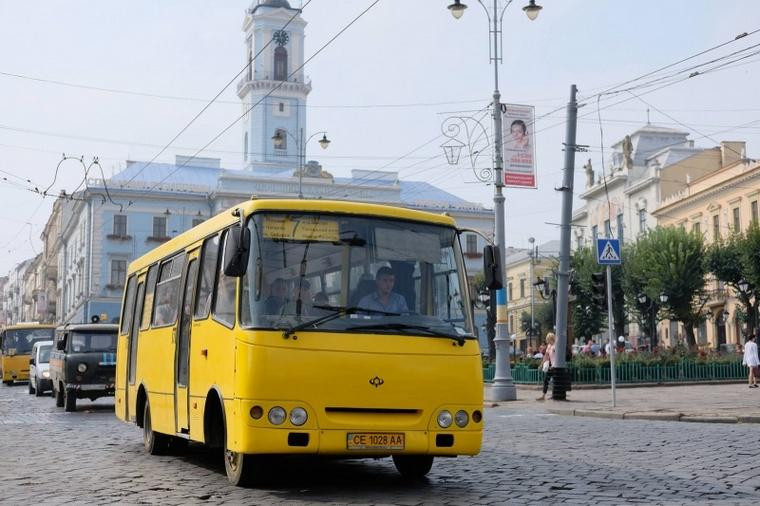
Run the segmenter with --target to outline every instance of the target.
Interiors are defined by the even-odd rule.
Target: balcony
[[[127,234],[109,234],[105,237],[110,240],[123,241],[128,241],[132,239],[132,236]]]
[[[168,236],[148,236],[146,239],[147,242],[156,242],[161,243],[169,241],[172,238]]]
[[[262,89],[268,91],[278,87],[280,90],[308,94],[311,90],[311,79],[306,75],[303,80],[297,76],[293,76],[287,81],[274,80],[270,72],[254,72],[252,76],[248,75],[244,76],[237,84],[237,93],[240,98],[246,94],[249,89]]]

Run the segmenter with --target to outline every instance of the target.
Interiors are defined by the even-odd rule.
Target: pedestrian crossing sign
[[[596,241],[597,263],[601,265],[621,265],[620,243],[619,239],[605,238],[598,238]]]

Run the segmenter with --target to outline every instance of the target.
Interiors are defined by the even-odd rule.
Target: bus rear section
[[[35,342],[52,340],[54,335],[55,327],[51,325],[29,323],[9,326],[0,334],[0,368],[3,384],[9,385],[16,381],[29,381],[29,368],[32,348]]]

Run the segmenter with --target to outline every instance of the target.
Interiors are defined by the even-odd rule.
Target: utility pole
[[[567,330],[570,263],[570,226],[572,211],[572,206],[575,153],[580,148],[576,145],[577,105],[576,97],[577,89],[575,85],[571,85],[570,100],[567,106],[567,117],[565,151],[565,161],[562,187],[557,190],[562,192],[562,205],[559,268],[557,275],[556,328],[556,354],[557,362],[554,366],[553,400],[566,400],[566,391],[570,390],[570,374],[566,360],[568,334]]]
[[[612,398],[612,408],[616,407],[616,368],[615,364],[616,348],[616,344],[614,334],[614,325],[612,303],[612,283],[611,266],[607,264],[606,268],[607,290],[608,322],[608,337],[610,349],[609,355],[610,363],[611,384]]]
[[[535,318],[534,295],[534,262],[536,254],[536,250],[534,245],[535,239],[532,237],[529,238],[530,248],[530,266],[529,273],[530,305],[531,323],[528,343],[528,347],[532,347],[532,342],[535,331]]]

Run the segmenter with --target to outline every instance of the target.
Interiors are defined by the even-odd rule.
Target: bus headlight
[[[451,426],[453,420],[452,416],[450,412],[446,410],[442,410],[438,415],[437,420],[438,425],[443,428],[447,428]]]
[[[296,407],[291,411],[290,416],[290,422],[296,426],[300,426],[304,424],[307,420],[308,416],[306,410],[300,407]]]
[[[462,410],[459,410],[455,415],[455,422],[458,427],[462,428],[466,426],[468,424],[469,420],[469,416],[466,411]]]
[[[79,363],[81,364],[78,364],[77,369],[78,372],[82,373],[86,372],[87,368],[87,364],[83,363]]]
[[[268,415],[268,421],[274,425],[280,425],[285,421],[286,417],[286,411],[281,407],[277,406],[270,409]]]

